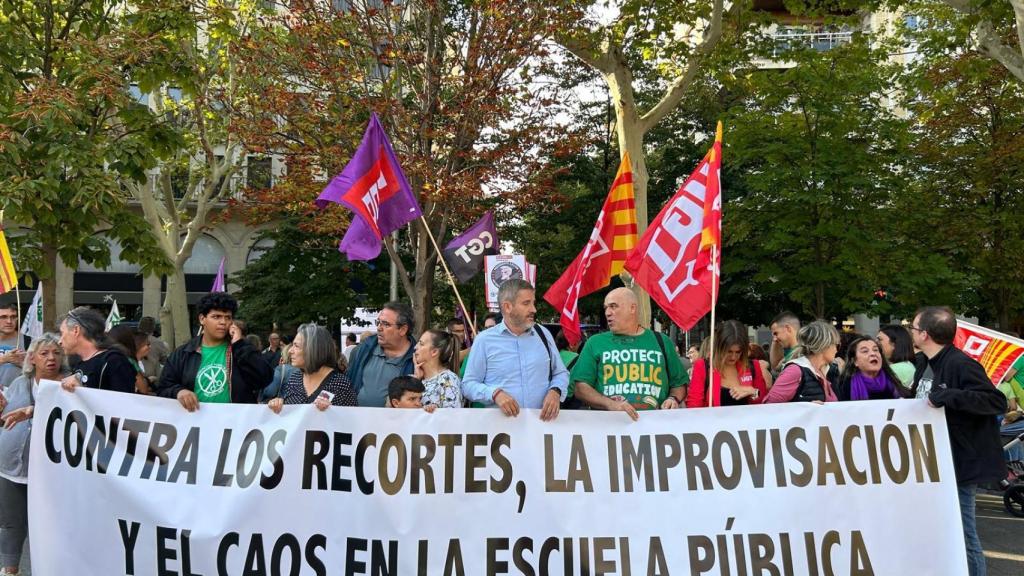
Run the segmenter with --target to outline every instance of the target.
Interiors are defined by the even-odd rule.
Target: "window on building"
[[[201,235],[193,246],[191,257],[185,263],[183,269],[186,274],[208,274],[215,275],[218,271],[221,262],[225,255],[225,251],[221,243],[214,237],[207,235]]]
[[[248,265],[262,258],[265,253],[276,245],[276,242],[270,238],[262,238],[253,244],[248,253],[246,263]]]
[[[261,190],[273,187],[272,157],[249,156],[247,160],[246,175],[247,187],[251,189]]]

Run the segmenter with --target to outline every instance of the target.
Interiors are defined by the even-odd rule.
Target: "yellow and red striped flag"
[[[17,284],[17,275],[13,263],[13,259],[9,250],[2,226],[0,224],[0,295],[14,289]]]
[[[593,229],[591,236],[583,250],[561,276],[544,295],[544,299],[561,313],[560,323],[569,342],[575,344],[581,339],[577,304],[579,299],[608,285],[612,277],[623,271],[626,257],[637,243],[637,223],[632,171],[629,157],[627,152],[623,157],[615,179]]]
[[[720,178],[722,155],[722,128],[719,122],[715,141],[703,160],[651,223],[636,248],[627,259],[626,268],[637,282],[680,328],[688,330],[713,308],[720,277],[722,192]]]

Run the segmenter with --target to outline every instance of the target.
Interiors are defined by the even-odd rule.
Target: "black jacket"
[[[997,418],[1008,410],[1005,396],[994,386],[981,365],[954,346],[949,345],[929,360],[923,353],[918,353],[915,359],[915,374],[912,392],[916,393],[920,381],[929,362],[934,373],[932,387],[928,399],[936,407],[945,407],[955,471],[958,484],[974,484],[997,481],[1005,477],[1006,472]]]
[[[244,338],[231,345],[231,380],[229,384],[232,403],[257,403],[258,392],[273,380],[273,370],[261,356],[260,352],[250,345]],[[195,392],[195,381],[201,362],[201,345],[202,337],[198,336],[175,350],[168,359],[163,369],[156,393],[161,397],[176,398],[178,393],[185,389]]]

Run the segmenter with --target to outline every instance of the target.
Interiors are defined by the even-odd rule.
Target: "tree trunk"
[[[165,299],[160,313],[163,326],[163,333],[165,340],[173,339],[172,347],[178,347],[189,341],[192,337],[188,313],[184,270],[182,266],[177,266],[174,272],[168,275]]]
[[[627,152],[630,156],[633,175],[638,238],[645,233],[649,220],[647,204],[647,186],[649,178],[643,147],[644,134],[641,125],[634,96],[630,71],[620,63],[612,73],[604,75],[609,89],[616,116],[616,126],[617,140],[621,151]],[[649,295],[637,284],[630,280],[627,284],[636,293],[639,303],[639,321],[643,326],[650,327],[652,314]],[[624,279],[628,277],[628,273],[624,273]]]
[[[50,278],[39,278],[43,283],[43,293],[42,297],[43,309],[43,326],[45,330],[51,331],[55,331],[59,328],[56,324],[57,313],[56,306],[56,286],[57,264],[58,253],[56,247],[49,244],[44,244],[42,248],[43,256],[45,267],[51,271]]]
[[[430,328],[431,314],[433,307],[433,291],[438,257],[436,252],[425,228],[424,219],[411,224],[419,228],[416,238],[416,272],[414,280],[414,293],[410,295],[410,300],[414,310],[414,316],[416,324],[413,336],[417,337],[424,331]]]

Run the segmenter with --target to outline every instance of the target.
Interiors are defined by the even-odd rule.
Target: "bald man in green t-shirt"
[[[575,396],[594,409],[625,411],[633,420],[639,419],[638,410],[681,408],[689,379],[671,339],[639,325],[638,301],[634,292],[627,288],[616,288],[606,296],[604,305],[609,331],[594,336],[587,340],[571,373],[570,380],[575,383]]]

